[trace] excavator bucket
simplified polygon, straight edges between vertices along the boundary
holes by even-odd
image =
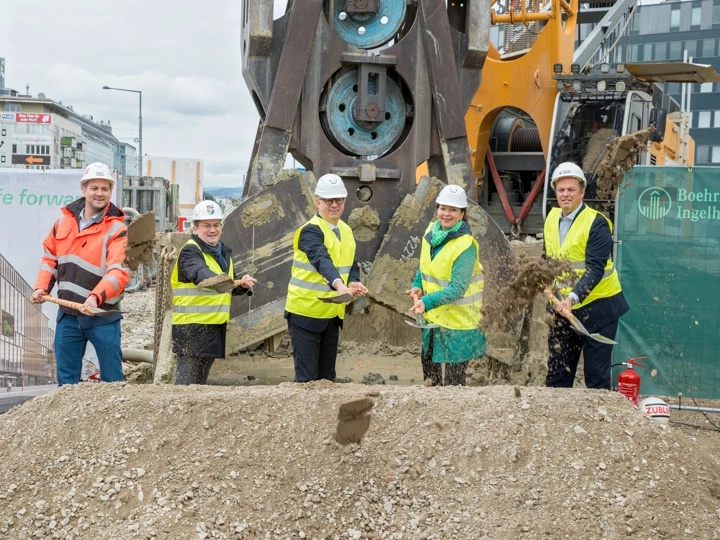
[[[232,248],[234,266],[238,280],[244,272],[252,274],[258,281],[251,296],[244,295],[234,298],[231,309],[231,321],[229,327],[229,344],[245,346],[261,341],[286,329],[286,323],[283,316],[293,256],[293,238],[296,230],[315,214],[314,199],[315,179],[312,173],[299,174],[282,181],[248,198],[226,217],[222,240]]]
[[[232,304],[229,342],[234,346],[246,346],[261,341],[286,329],[286,322],[283,317],[293,253],[292,243],[295,231],[315,214],[314,197],[315,178],[311,173],[304,173],[278,183],[247,199],[226,218],[223,239],[233,250],[233,260],[237,276],[247,271],[259,280],[251,296],[235,297]],[[444,183],[426,176],[421,178],[414,193],[406,195],[394,215],[366,280],[370,299],[405,315],[411,303],[403,292],[409,288],[418,269],[421,240],[425,230],[435,216],[435,200]],[[515,257],[505,236],[495,222],[474,202],[468,209],[468,219],[480,249],[480,258],[485,274],[484,304],[489,310],[498,300],[500,291],[507,283],[515,263]],[[522,322],[519,318],[510,322],[503,331],[489,336],[489,344],[502,348],[517,341]],[[359,312],[363,305],[361,300],[355,310]]]

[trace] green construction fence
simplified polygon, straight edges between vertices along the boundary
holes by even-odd
[[[720,249],[720,167],[664,167],[642,166],[627,172],[618,197],[615,220],[616,262],[623,290],[631,309],[621,320],[613,356],[614,364],[632,357],[647,356],[645,369],[639,368],[642,394],[675,396],[680,392],[687,397],[720,399]],[[615,367],[613,374],[615,382],[620,369]]]

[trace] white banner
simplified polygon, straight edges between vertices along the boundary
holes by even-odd
[[[83,169],[52,170],[44,171],[0,168],[0,252],[8,261],[33,288],[40,268],[43,251],[43,241],[60,215],[62,207],[81,197],[80,181]],[[57,307],[53,304],[45,303],[42,310],[50,319],[50,326],[54,329]],[[113,202],[115,202],[115,192],[113,192]]]

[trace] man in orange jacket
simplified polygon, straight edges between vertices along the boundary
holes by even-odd
[[[128,269],[122,267],[127,239],[127,229],[124,223],[124,212],[110,202],[114,182],[110,169],[102,163],[93,163],[85,169],[81,183],[83,197],[62,208],[62,215],[56,222],[44,242],[44,254],[32,299],[33,303],[43,303],[42,299],[56,284],[58,298],[84,304],[80,311],[61,307],[58,313],[55,340],[58,384],[77,384],[80,380],[83,356],[88,340],[92,343],[97,353],[102,381],[107,382],[123,381],[120,335],[120,313],[109,317],[91,317],[90,307],[99,307],[105,310],[115,310],[130,277]]]

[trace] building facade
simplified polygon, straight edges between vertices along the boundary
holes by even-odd
[[[0,147],[0,167],[7,167],[33,169],[70,168],[84,168],[87,163],[100,162],[114,168],[120,157],[120,148],[125,146],[113,136],[110,122],[95,122],[92,116],[78,114],[71,108],[46,98],[42,93],[36,97],[17,95],[0,95],[0,125],[8,135],[12,146]]]
[[[54,331],[50,329],[48,317],[43,314],[39,306],[31,303],[32,288],[9,263],[5,258],[0,255],[0,324],[2,325],[0,333],[0,376],[5,380],[11,380],[17,384],[34,385],[57,381],[56,366],[54,359]]]
[[[127,143],[120,143],[118,146],[114,147],[115,159],[113,164],[113,168],[116,169],[119,175],[130,176],[137,176],[138,165],[137,162],[137,151],[135,147]]]

